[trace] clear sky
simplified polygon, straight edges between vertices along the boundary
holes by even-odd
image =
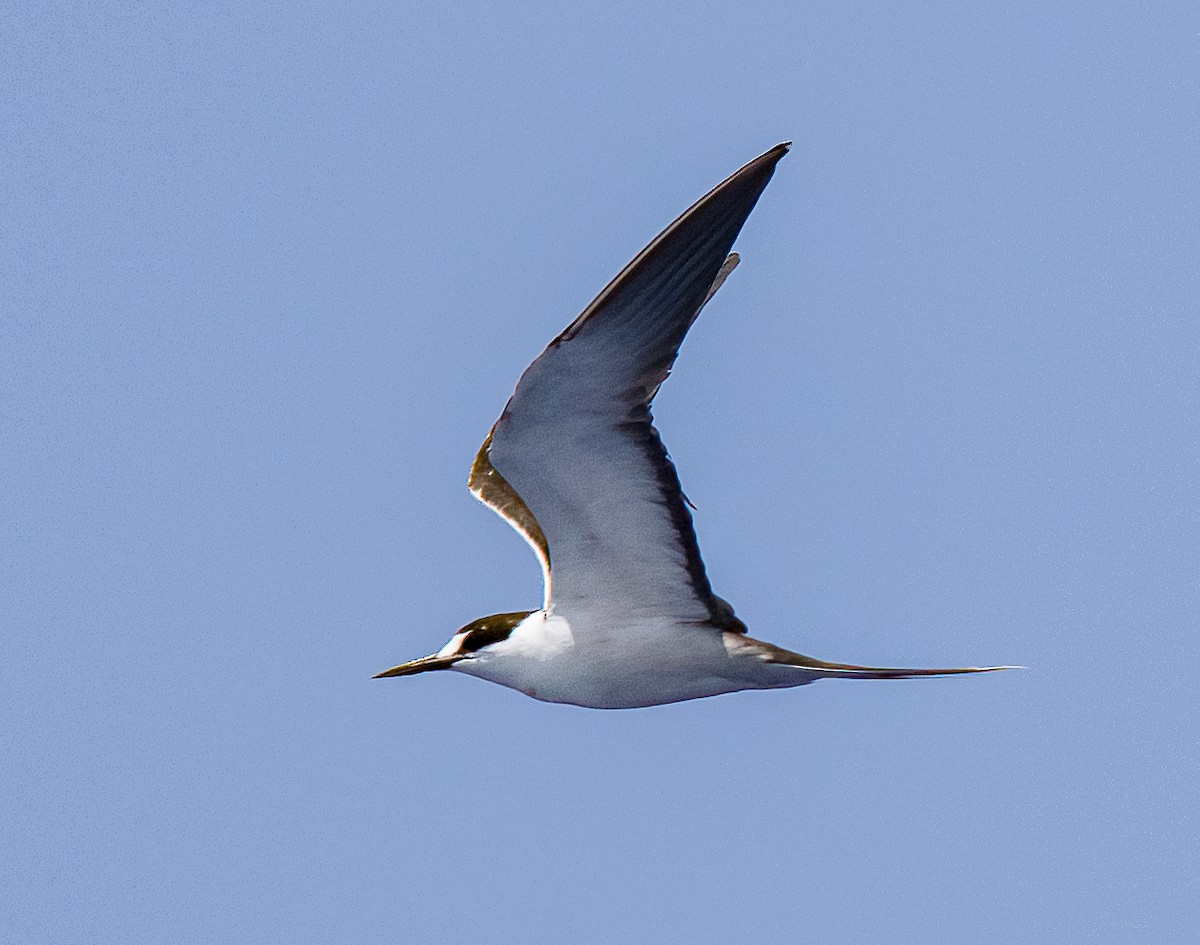
[[[580,4],[28,4],[6,8],[0,81],[0,941],[18,943],[706,943],[710,942],[1099,943],[1195,941],[1200,890],[1196,628],[1200,602],[1200,191],[1195,3],[613,3]],[[1029,671],[963,679],[818,685],[621,713],[548,705],[454,673],[372,682],[370,674],[432,650],[473,617],[539,605],[539,569],[523,542],[464,489],[470,460],[523,368],[657,230],[740,164],[784,138],[796,141],[738,242],[742,264],[698,322],[656,410],[691,500],[711,579],[758,636],[824,659],[897,665],[1028,664]]]

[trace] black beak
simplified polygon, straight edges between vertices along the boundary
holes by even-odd
[[[411,675],[429,671],[447,669],[463,658],[459,655],[451,656],[440,656],[435,654],[401,664],[377,674],[371,678],[380,678]]]

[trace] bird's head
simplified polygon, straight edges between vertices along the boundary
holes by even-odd
[[[527,611],[491,615],[473,621],[458,630],[441,650],[434,654],[403,663],[377,674],[372,678],[379,678],[411,675],[434,670],[449,669],[460,661],[472,659],[482,649],[507,639],[515,627],[533,612]]]

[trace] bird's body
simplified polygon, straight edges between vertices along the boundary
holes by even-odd
[[[566,618],[540,610],[526,617],[507,639],[491,647],[477,658],[462,665],[464,672],[519,690],[539,700],[603,708],[628,708],[709,696],[739,688],[720,676],[727,659],[718,634],[682,629],[666,618],[651,618],[630,632],[612,634],[596,633],[586,620],[574,628]]]
[[[741,690],[799,686],[818,677],[761,659],[759,642],[729,631],[705,632],[664,617],[649,617],[636,623],[605,627],[577,617],[575,626],[564,617],[538,610],[527,615],[504,640],[478,651],[476,658],[455,664],[460,671],[518,690],[539,700],[598,708],[633,708],[689,700]]]
[[[697,544],[691,516],[674,467],[651,420],[650,403],[670,371],[687,330],[739,260],[729,249],[788,146],[784,143],[749,163],[690,208],[633,260],[527,369],[476,458],[468,484],[475,495],[509,521],[533,548],[542,564],[545,592],[542,610],[486,616],[460,629],[438,653],[394,667],[379,676],[409,675],[435,669],[452,669],[516,689],[540,700],[600,708],[644,707],[748,689],[790,688],[825,678],[890,678],[982,672],[1001,667],[928,670],[868,667],[822,662],[749,637],[730,605],[712,592]]]

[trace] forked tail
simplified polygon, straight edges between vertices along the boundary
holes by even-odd
[[[810,672],[815,676],[831,678],[892,679],[982,673],[1025,668],[1021,666],[1000,666],[945,668],[914,668],[872,667],[823,661],[768,644],[769,651],[764,657],[768,662],[799,667]]]

